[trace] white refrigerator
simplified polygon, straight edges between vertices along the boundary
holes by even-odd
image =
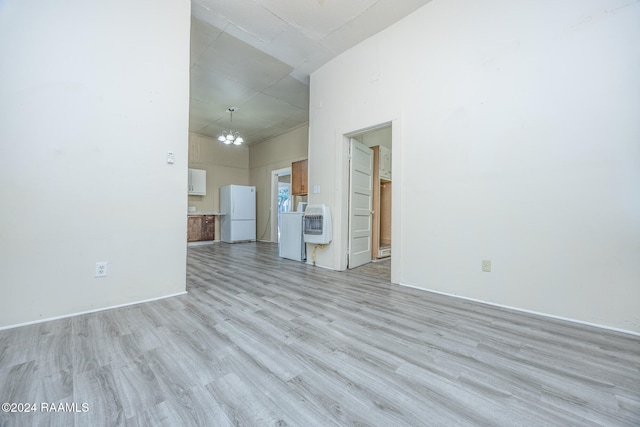
[[[256,191],[254,186],[228,185],[220,188],[220,209],[221,215],[220,219],[221,235],[220,239],[224,242],[231,243],[245,241],[256,241]]]
[[[280,257],[298,261],[306,260],[306,246],[304,242],[303,229],[303,222],[304,212],[282,212],[280,219],[281,230],[280,231],[279,254]]]

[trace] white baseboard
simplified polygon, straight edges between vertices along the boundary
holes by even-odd
[[[632,331],[583,321],[575,319],[563,317],[535,311],[520,308],[494,303],[472,298],[447,293],[428,289],[406,284],[400,283],[398,284],[402,286],[455,298],[506,309],[529,314],[565,321],[588,326],[636,336],[640,336],[639,332]]]
[[[112,309],[125,307],[139,304],[146,303],[169,298],[186,294],[188,293],[184,291],[179,293],[148,299],[127,303],[111,306],[85,311],[47,318],[37,320],[18,324],[0,327],[0,331],[10,329],[56,320],[87,314],[89,314]]]
[[[215,243],[215,242],[219,242],[219,240],[213,240],[211,241],[203,241],[187,242],[187,247],[196,246],[211,245]]]
[[[320,265],[319,264],[313,265],[313,263],[310,257],[308,255],[306,261],[307,262],[303,261],[308,265],[309,265],[313,267],[321,268],[334,271],[339,271],[341,270],[336,270],[332,267]],[[345,271],[347,270],[342,270]]]

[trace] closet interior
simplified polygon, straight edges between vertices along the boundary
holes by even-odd
[[[373,161],[373,191],[372,242],[372,258],[377,259],[391,256],[391,202],[392,186],[391,163],[391,149],[384,146],[379,145],[371,147],[374,156]]]

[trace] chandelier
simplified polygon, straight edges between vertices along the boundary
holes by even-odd
[[[238,132],[234,132],[231,130],[232,122],[233,112],[237,111],[238,107],[230,107],[225,111],[230,113],[230,129],[227,131],[223,131],[221,135],[218,138],[219,141],[224,143],[228,145],[232,144],[237,145],[241,145],[244,141],[242,137],[240,136]]]

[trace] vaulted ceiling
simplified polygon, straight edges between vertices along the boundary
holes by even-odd
[[[309,77],[311,73],[336,56],[423,6],[428,0],[192,0],[190,120],[190,131],[215,138],[224,130],[239,131],[249,145],[261,142],[305,123],[309,120]],[[227,109],[232,106],[239,107],[233,115],[233,124]]]

